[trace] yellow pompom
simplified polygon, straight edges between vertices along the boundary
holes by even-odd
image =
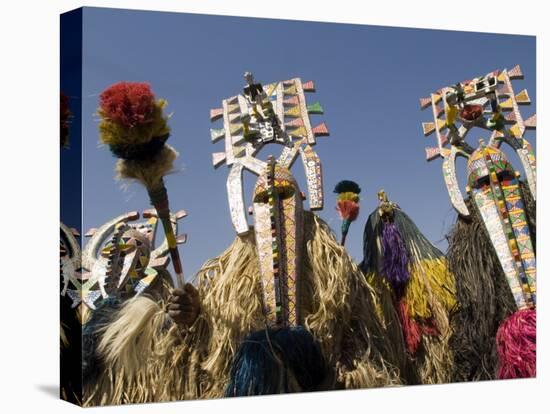
[[[360,198],[358,194],[357,193],[349,192],[343,192],[339,194],[337,198],[338,201],[350,201],[359,202]]]

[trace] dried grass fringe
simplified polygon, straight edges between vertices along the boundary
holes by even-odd
[[[487,380],[495,379],[497,363],[495,336],[500,322],[516,310],[516,306],[495,251],[476,206],[469,198],[466,203],[471,214],[468,218],[459,216],[455,225],[448,235],[449,248],[447,254],[447,262],[450,270],[456,277],[458,310],[451,318],[452,333],[450,344],[454,358],[452,382]]]
[[[415,262],[405,294],[406,301],[411,317],[428,319],[432,317],[439,332],[439,336],[422,335],[422,353],[415,358],[415,364],[421,384],[438,384],[450,382],[452,377],[453,360],[449,342],[452,332],[450,325],[450,316],[456,309],[456,289],[454,277],[448,270],[445,257],[434,259],[426,259]]]
[[[437,259],[426,259],[415,262],[410,270],[411,276],[406,288],[405,298],[411,317],[422,319],[433,318],[439,332],[439,336],[422,335],[422,346],[413,358],[405,357],[406,353],[404,345],[402,349],[398,344],[404,344],[401,325],[396,315],[392,321],[393,329],[386,330],[391,341],[407,361],[401,363],[403,376],[409,384],[430,384],[447,383],[452,380],[453,360],[449,342],[452,332],[449,321],[450,315],[456,308],[456,291],[454,278],[448,270],[446,260],[442,257]],[[380,311],[385,317],[392,316],[395,308],[394,299],[389,295],[378,295],[385,303]],[[392,291],[391,287],[385,278],[369,273],[367,277],[371,284],[380,286]]]
[[[134,403],[222,397],[227,382],[233,356],[240,342],[248,332],[264,328],[259,270],[254,235],[250,234],[236,238],[230,247],[218,257],[208,260],[199,271],[195,281],[201,296],[201,313],[194,325],[184,334],[167,318],[163,305],[145,297],[134,298],[127,302],[104,332],[98,351],[108,367],[97,383],[86,387],[86,405]],[[388,291],[378,286],[371,286],[357,266],[336,240],[328,225],[312,213],[305,212],[306,250],[302,288],[305,319],[304,324],[320,343],[325,357],[334,370],[335,383],[330,384],[329,388],[354,388],[377,387],[401,384],[400,371],[406,364],[403,351],[392,339],[392,335],[400,335],[399,324]]]

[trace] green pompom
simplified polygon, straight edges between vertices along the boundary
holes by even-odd
[[[347,180],[342,180],[335,186],[334,193],[338,193],[338,194],[346,192],[350,192],[358,194],[362,191],[358,184],[353,181]]]

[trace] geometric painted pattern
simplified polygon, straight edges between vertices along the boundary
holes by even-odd
[[[489,186],[481,189],[474,189],[472,193],[477,206],[483,219],[493,246],[497,255],[518,309],[523,309],[528,307],[524,294],[521,281],[520,281],[513,255],[508,244],[508,235],[501,220],[498,209]]]
[[[223,128],[212,128],[211,133],[211,142],[224,141],[224,151],[213,153],[212,160],[215,169],[224,164],[230,167],[227,182],[228,201],[232,224],[238,234],[246,234],[249,230],[243,191],[243,171],[247,170],[258,176],[262,174],[266,167],[266,162],[255,157],[263,146],[272,143],[279,143],[282,151],[277,163],[281,166],[290,169],[299,154],[302,158],[306,171],[310,210],[319,210],[323,208],[322,178],[319,158],[312,148],[318,137],[330,135],[328,129],[324,123],[313,126],[309,115],[322,114],[324,108],[317,102],[309,105],[306,101],[306,93],[315,91],[314,81],[302,82],[299,77],[267,84],[252,83],[245,87],[243,93],[222,100],[222,107],[210,110],[211,121],[223,120]],[[251,95],[252,90],[259,91],[260,102],[252,100]]]
[[[169,264],[169,251],[170,247],[166,238],[157,244],[156,237],[159,221],[156,210],[144,210],[142,215],[144,220],[138,221],[140,214],[136,212],[130,212],[114,218],[97,229],[91,229],[86,234],[89,239],[82,253],[83,272],[86,276],[86,283],[96,283],[101,294],[105,298],[118,292],[126,296],[133,296],[141,293],[153,282],[158,270],[165,270]],[[177,222],[188,215],[183,209],[169,216],[176,241],[179,245],[187,240],[184,234],[176,237],[178,227]]]
[[[472,195],[480,212],[506,277],[518,309],[532,308],[536,306],[536,259],[519,186],[513,170],[503,155],[498,149],[487,147],[482,144],[472,155],[472,163],[485,162],[485,168],[469,168],[471,174],[469,178],[472,188]],[[486,176],[481,176],[480,171],[485,172]]]
[[[496,70],[485,75],[460,82],[451,86],[441,88],[420,100],[421,110],[431,108],[432,121],[422,123],[423,132],[426,137],[435,134],[437,147],[426,147],[426,160],[431,161],[437,158],[448,160],[452,154],[453,161],[446,161],[443,169],[447,186],[453,207],[462,215],[470,215],[463,202],[457,179],[448,177],[448,174],[455,174],[455,167],[451,168],[450,163],[454,163],[457,155],[469,157],[474,150],[465,140],[472,129],[479,128],[490,133],[489,147],[499,148],[504,143],[510,145],[519,156],[531,194],[536,200],[536,157],[530,145],[524,137],[525,129],[536,129],[536,113],[525,120],[519,109],[520,105],[529,105],[531,101],[526,89],[515,94],[511,80],[524,78],[520,67],[517,65],[511,69]],[[468,106],[481,108],[481,114],[468,118],[463,118],[463,112]],[[484,175],[482,162],[471,162],[472,168],[477,169],[480,176]],[[457,147],[456,153],[450,150]]]
[[[88,309],[92,310],[96,309],[95,303],[102,295],[104,291],[98,280],[91,275],[82,265],[82,255],[80,245],[76,238],[80,236],[75,230],[69,228],[60,222],[61,233],[60,244],[60,270],[62,281],[62,285],[61,296],[68,296],[71,300],[71,307],[76,308],[83,303]]]
[[[297,184],[289,170],[276,164],[271,157],[265,172],[258,179],[255,187],[253,208],[255,220],[254,228],[261,275],[264,311],[268,325],[276,327],[295,326],[301,323],[299,295],[302,246],[303,210],[301,193]]]

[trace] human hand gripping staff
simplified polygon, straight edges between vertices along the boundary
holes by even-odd
[[[184,285],[183,270],[175,236],[170,218],[168,193],[163,179],[165,175],[173,171],[173,164],[178,155],[174,148],[166,144],[170,131],[167,121],[168,117],[162,112],[167,102],[162,99],[156,99],[148,83],[120,82],[109,87],[101,93],[98,113],[101,119],[99,126],[101,142],[108,145],[114,156],[118,158],[116,166],[117,179],[135,180],[141,183],[147,190],[151,203],[155,208],[163,226],[175,272],[177,283],[181,289]]]

